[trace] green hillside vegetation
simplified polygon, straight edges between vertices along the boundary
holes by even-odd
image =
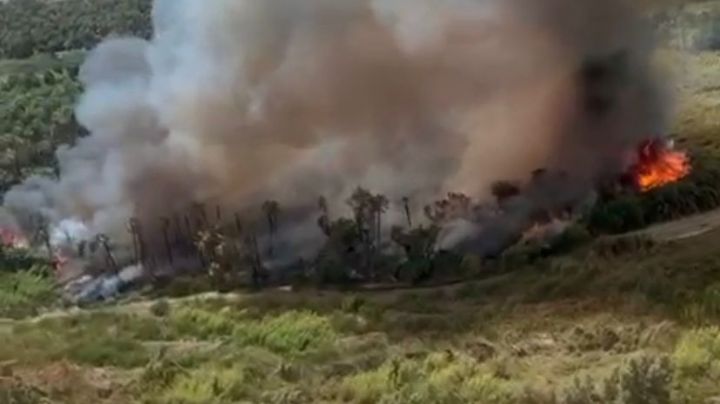
[[[76,139],[79,129],[74,119],[73,108],[81,89],[72,69],[54,68],[43,71],[13,74],[0,77],[0,92],[7,101],[0,104],[0,185],[1,192],[32,174],[49,171],[53,173],[55,164],[54,152],[59,145],[72,144]]]
[[[151,33],[150,18],[151,0],[67,0],[55,1],[33,0],[9,0],[0,4],[0,58],[11,59],[26,58],[39,53],[51,53],[79,49],[88,49],[110,35],[130,35],[149,37]]]

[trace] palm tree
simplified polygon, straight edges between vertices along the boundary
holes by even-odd
[[[331,222],[330,218],[328,205],[327,201],[324,197],[320,197],[318,201],[318,207],[320,211],[321,215],[316,222],[324,234],[329,237],[331,232]]]
[[[386,212],[389,205],[389,199],[383,195],[379,194],[377,195],[373,195],[370,200],[370,208],[372,212],[374,220],[374,237],[376,245],[376,249],[380,250],[381,246],[381,235],[382,237],[381,220],[382,214]]]
[[[269,229],[270,241],[269,240],[268,254],[271,258],[273,256],[274,248],[274,237],[277,230],[277,226],[278,216],[280,211],[279,202],[272,200],[264,202],[262,208],[266,216],[267,221]]]
[[[406,217],[408,228],[412,228],[413,226],[411,213],[410,206],[410,201],[409,197],[405,196],[401,200]]]
[[[374,219],[373,195],[368,191],[363,188],[358,187],[353,193],[347,202],[354,212],[355,219],[355,223],[363,248],[362,258],[363,260],[362,266],[367,272],[371,272],[371,260],[373,245],[374,222],[376,223]]]

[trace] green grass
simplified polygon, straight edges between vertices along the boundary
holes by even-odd
[[[39,270],[28,271],[9,273],[0,272],[0,317],[19,317],[36,314],[42,308],[52,305],[56,301],[56,297],[53,281]]]

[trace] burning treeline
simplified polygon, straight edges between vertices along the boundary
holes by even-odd
[[[665,133],[665,98],[650,64],[652,38],[637,13],[621,1],[567,0],[276,0],[157,0],[154,7],[154,36],[151,41],[129,38],[110,38],[90,53],[79,74],[86,89],[76,108],[76,117],[91,135],[57,151],[61,178],[31,178],[5,195],[5,203],[26,233],[33,232],[27,218],[39,216],[50,227],[46,239],[55,249],[104,236],[109,266],[122,266],[134,260],[157,268],[163,255],[170,268],[210,264],[207,254],[226,245],[219,239],[240,238],[251,267],[275,267],[324,254],[337,237],[357,237],[361,249],[380,248],[383,239],[408,237],[391,229],[406,225],[422,233],[438,226],[437,242],[419,249],[405,247],[407,254],[422,254],[441,248],[486,255],[498,252],[543,217],[569,214],[592,195],[597,184],[619,177],[634,165],[649,166],[634,150],[652,135]],[[451,191],[475,201],[477,208],[442,219],[422,212],[427,201],[441,199]],[[270,211],[278,211],[272,200],[282,201],[282,232]],[[319,196],[323,199],[325,225],[317,226]],[[358,184],[385,197],[353,194]],[[411,201],[389,210],[388,201]],[[352,214],[354,226],[338,218]],[[366,204],[376,213],[371,226]],[[500,180],[508,180],[505,187],[492,187]],[[492,206],[493,189],[500,202]]]

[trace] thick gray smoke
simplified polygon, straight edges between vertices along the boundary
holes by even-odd
[[[134,216],[149,224],[200,201],[227,211],[258,210],[263,199],[277,199],[286,209],[312,207],[320,194],[341,214],[350,191],[358,184],[396,200],[407,195],[418,201],[429,201],[449,191],[463,192],[481,200],[488,197],[491,182],[501,179],[525,181],[534,169],[566,170],[570,175],[547,189],[535,189],[512,203],[518,205],[507,217],[463,228],[463,236],[449,235],[451,242],[480,252],[497,231],[512,232],[524,226],[535,205],[566,201],[591,189],[596,180],[618,173],[629,163],[627,153],[643,138],[663,131],[664,111],[649,65],[652,43],[639,19],[618,0],[156,0],[154,12],[155,35],[150,42],[139,39],[109,39],[92,51],[79,73],[86,90],[76,109],[78,119],[92,133],[73,147],[58,150],[61,179],[33,178],[6,194],[6,206],[14,211],[43,213],[61,232],[83,222],[86,234],[104,233],[118,241],[128,240],[127,219]],[[321,238],[313,213],[288,223],[286,235],[304,247]]]

